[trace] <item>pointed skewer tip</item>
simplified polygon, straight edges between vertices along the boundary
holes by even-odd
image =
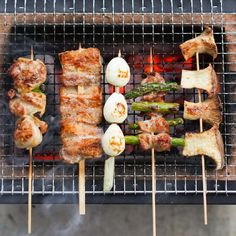
[[[121,50],[119,48],[118,57],[121,57]]]
[[[34,58],[33,45],[31,45],[31,60],[35,59]]]

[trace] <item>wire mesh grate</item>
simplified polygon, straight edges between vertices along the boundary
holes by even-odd
[[[60,83],[59,77],[61,73],[57,54],[62,51],[78,48],[79,42],[85,47],[98,47],[103,57],[103,92],[105,101],[109,95],[109,87],[106,83],[104,77],[105,67],[111,58],[117,55],[119,48],[131,67],[132,76],[130,84],[126,87],[126,91],[139,84],[144,69],[147,65],[149,47],[153,48],[157,68],[167,81],[180,81],[181,68],[195,69],[195,60],[186,65],[180,55],[179,44],[201,33],[206,25],[212,26],[219,53],[217,59],[213,62],[206,56],[200,56],[200,68],[204,68],[212,62],[221,82],[221,92],[220,96],[223,104],[223,120],[221,131],[224,139],[226,168],[219,172],[212,170],[207,171],[208,186],[208,193],[236,193],[236,188],[233,182],[236,178],[235,169],[234,135],[235,113],[235,84],[234,79],[235,71],[234,58],[236,53],[235,44],[236,19],[234,14],[224,14],[222,2],[215,7],[211,5],[211,12],[206,13],[202,1],[198,12],[191,0],[187,14],[182,1],[177,11],[174,4],[171,0],[169,13],[165,14],[166,7],[164,1],[160,1],[161,14],[155,14],[157,5],[152,1],[148,4],[144,1],[140,1],[140,5],[127,4],[123,1],[117,14],[115,1],[93,1],[89,4],[83,1],[79,12],[75,1],[65,1],[67,5],[62,6],[61,13],[56,6],[57,2],[53,1],[53,13],[46,13],[47,4],[43,6],[45,14],[38,14],[37,7],[38,1],[34,1],[33,11],[28,14],[27,7],[28,1],[14,1],[15,10],[12,14],[8,14],[9,1],[5,1],[4,14],[0,15],[0,34],[2,39],[0,43],[1,65],[2,65],[0,87],[0,153],[1,157],[0,164],[1,194],[18,194],[27,195],[28,155],[26,151],[16,149],[12,140],[15,118],[9,113],[6,95],[7,90],[12,86],[11,80],[7,75],[7,69],[15,58],[29,55],[31,44],[34,48],[35,57],[43,60],[48,70],[48,78],[46,83],[47,109],[43,119],[49,123],[49,131],[46,135],[42,144],[34,150],[35,159],[33,165],[33,194],[46,195],[55,195],[74,194],[78,193],[78,176],[77,165],[65,164],[58,160],[58,151],[61,145],[59,136],[60,128],[59,123],[60,119],[58,109],[59,105],[58,90]],[[156,168],[157,176],[157,193],[182,194],[197,194],[202,192],[200,161],[199,157],[187,159],[181,156],[181,151],[174,149],[169,153],[156,154],[157,158]],[[121,156],[116,159],[114,187],[111,191],[112,195],[139,194],[144,195],[151,192],[151,169],[150,154],[141,152],[137,147],[135,150],[128,150]],[[100,160],[86,162],[86,193],[93,195],[104,194],[102,190],[104,157]],[[196,91],[187,91],[170,93],[167,99],[180,101],[185,99],[196,101]],[[198,123],[186,121],[184,127],[172,129],[171,135],[179,137],[183,135],[185,131],[194,131],[199,130]],[[133,122],[141,118],[138,114],[129,110],[129,118],[122,126],[127,133],[127,122]],[[44,156],[54,156],[49,162]],[[19,12],[19,6],[23,6],[23,11]],[[104,122],[102,127],[106,128],[108,124]],[[207,162],[208,167],[212,166],[212,162]],[[130,5],[130,12],[125,11]],[[181,110],[177,116],[182,116]]]

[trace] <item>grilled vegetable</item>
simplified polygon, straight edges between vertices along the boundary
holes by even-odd
[[[129,82],[130,78],[130,68],[126,61],[123,58],[119,56],[114,58],[108,63],[106,70],[106,78],[107,82],[113,85],[118,87],[122,87],[126,85]]]
[[[105,153],[110,156],[117,156],[121,154],[124,151],[125,147],[125,139],[122,131],[118,125],[116,124],[111,124],[104,134],[102,138],[102,147]]]
[[[198,52],[199,53],[206,53],[212,56],[214,60],[217,56],[218,52],[217,48],[213,35],[213,30],[209,27],[207,27],[201,34],[195,38],[189,40],[180,45],[180,48],[185,59],[186,60],[187,60],[192,57]]]
[[[150,112],[157,112],[163,114],[169,114],[177,112],[179,109],[179,105],[178,103],[174,103],[156,102],[133,102],[131,107],[133,111]]]
[[[200,103],[196,103],[185,101],[184,102],[184,119],[193,120],[203,119],[203,121],[212,125],[216,125],[219,126],[222,120],[221,107],[221,105],[220,100],[218,96],[214,96],[216,97],[209,98],[204,101],[205,102]]]
[[[210,157],[215,162],[217,170],[222,169],[224,165],[224,147],[223,142],[220,131],[219,131],[217,126],[213,126],[212,128],[208,130],[201,133],[186,133],[185,138],[185,145],[183,151],[183,155],[189,157],[199,155],[205,155]]]
[[[131,90],[125,94],[125,98],[128,99],[134,99],[140,96],[142,96],[149,93],[154,92],[162,92],[175,91],[179,89],[180,87],[177,83],[173,82],[167,82],[165,83],[145,83]]]
[[[182,118],[177,118],[173,119],[166,119],[167,122],[169,126],[175,126],[183,124],[184,122]],[[133,123],[135,124],[129,124],[129,129],[134,129],[132,130],[140,129],[140,127],[138,123]]]
[[[208,93],[209,97],[211,97],[218,94],[220,91],[220,86],[216,73],[213,68],[211,64],[206,68],[201,70],[193,71],[186,70],[182,70],[181,82],[181,86],[182,88],[191,89],[193,88],[202,89],[206,91]]]
[[[127,117],[128,110],[126,101],[123,95],[119,93],[114,92],[107,100],[104,106],[103,111],[104,117],[108,123],[122,123]]]

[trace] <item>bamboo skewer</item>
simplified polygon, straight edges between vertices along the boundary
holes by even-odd
[[[28,182],[28,234],[31,234],[32,230],[32,159],[33,157],[32,152],[32,148],[30,148],[29,151],[29,165]]]
[[[155,151],[153,146],[151,150],[152,158],[151,156],[152,166],[152,212],[153,230],[153,236],[156,236],[156,179],[155,162]],[[150,73],[154,72],[153,71],[153,59],[152,48],[150,48]],[[152,134],[153,135],[154,135],[153,131]]]
[[[86,203],[85,198],[85,160],[80,160],[78,166],[79,171],[78,175],[79,175],[78,181],[79,185],[79,211],[80,215],[85,215],[86,212],[85,201]],[[81,46],[81,43],[79,43],[79,51],[82,47]],[[79,91],[79,86],[78,89]]]
[[[31,234],[32,230],[32,163],[33,155],[32,153],[33,151],[31,147],[29,150],[29,164],[28,181],[28,234]],[[33,48],[31,45],[31,60],[35,59],[34,58]]]
[[[207,200],[206,196],[207,192],[206,180],[205,167],[205,159],[204,155],[201,156],[202,168],[202,177],[203,193],[204,215],[204,224],[206,225],[208,224],[207,207]],[[199,54],[197,51],[196,56],[197,71],[201,70],[200,69],[199,60]],[[198,99],[200,104],[202,101],[201,95],[201,91],[202,90],[198,89]],[[201,118],[200,118],[199,122],[200,126],[200,132],[203,132],[203,122]]]

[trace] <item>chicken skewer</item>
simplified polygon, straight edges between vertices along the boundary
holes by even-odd
[[[39,145],[42,141],[42,134],[46,132],[47,128],[47,124],[39,119],[34,115],[38,112],[41,117],[44,114],[46,105],[46,96],[40,91],[39,87],[46,79],[47,72],[46,67],[42,61],[38,60],[34,60],[33,52],[33,48],[31,46],[31,58],[19,58],[13,63],[9,69],[8,73],[14,81],[14,85],[16,90],[12,89],[7,93],[10,99],[9,104],[10,112],[19,117],[16,123],[16,129],[14,133],[14,137],[15,145],[19,148],[25,149],[25,148],[29,150],[29,161],[28,184],[28,233],[31,234],[32,228],[32,170],[33,148]]]

